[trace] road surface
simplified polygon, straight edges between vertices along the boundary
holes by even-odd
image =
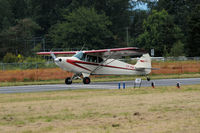
[[[19,93],[34,92],[53,91],[60,90],[64,90],[83,89],[118,89],[118,83],[121,83],[121,86],[119,87],[123,88],[123,83],[125,83],[126,87],[134,87],[134,81],[118,81],[114,82],[95,82],[97,83],[92,82],[91,84],[87,85],[80,83],[75,83],[71,85],[60,84],[46,85],[37,85],[19,86],[14,86],[4,87],[0,87],[0,93]],[[148,81],[144,80],[142,82],[141,87],[147,86],[151,86],[152,82],[154,82],[155,86],[176,86],[176,82],[180,82],[181,85],[185,85],[200,84],[200,78],[186,78],[184,79],[161,79]],[[139,85],[140,84],[137,84],[137,88]]]

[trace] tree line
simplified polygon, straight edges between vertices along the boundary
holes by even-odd
[[[2,60],[7,53],[11,53],[17,56],[19,54],[25,56],[29,56],[34,55],[36,51],[60,48],[67,50],[74,48],[81,49],[83,46],[89,49],[95,49],[121,47],[134,46],[141,48],[143,48],[148,51],[153,48],[156,56],[200,56],[200,4],[199,0],[136,0],[138,1],[132,0],[47,0],[43,1],[37,0],[0,0],[0,59]],[[136,9],[135,6],[147,4],[147,10]]]

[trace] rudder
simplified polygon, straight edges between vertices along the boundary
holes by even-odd
[[[143,54],[141,58],[140,56],[140,58],[135,65],[136,70],[141,70],[145,71],[146,75],[147,74],[151,72],[151,67],[152,69],[151,64],[151,58],[149,54],[147,53],[148,54]]]

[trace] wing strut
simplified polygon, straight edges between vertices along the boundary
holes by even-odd
[[[112,57],[113,54],[114,56],[114,52],[111,54],[101,63],[91,72],[91,74],[95,72],[97,70],[98,70],[103,67],[102,64],[106,62],[108,59]],[[106,65],[114,61],[114,58],[113,60],[106,64]]]

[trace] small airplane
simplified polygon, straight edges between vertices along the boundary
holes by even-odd
[[[63,70],[75,73],[72,77],[68,77],[65,79],[65,83],[68,84],[72,84],[72,80],[83,78],[83,83],[85,84],[89,84],[90,80],[89,76],[92,75],[146,75],[150,73],[152,68],[151,67],[151,58],[148,53],[144,53],[144,51],[136,47],[125,47],[127,48],[123,48],[105,49],[99,50],[79,51],[75,51],[51,52],[53,51],[47,52],[38,52],[37,55],[51,55],[56,65],[63,69]],[[127,56],[141,56],[140,58],[135,65],[129,64],[116,59],[118,59]],[[68,55],[74,55],[71,57],[57,57],[54,55],[63,55],[61,54]],[[150,79],[148,76],[147,78],[148,82]]]

